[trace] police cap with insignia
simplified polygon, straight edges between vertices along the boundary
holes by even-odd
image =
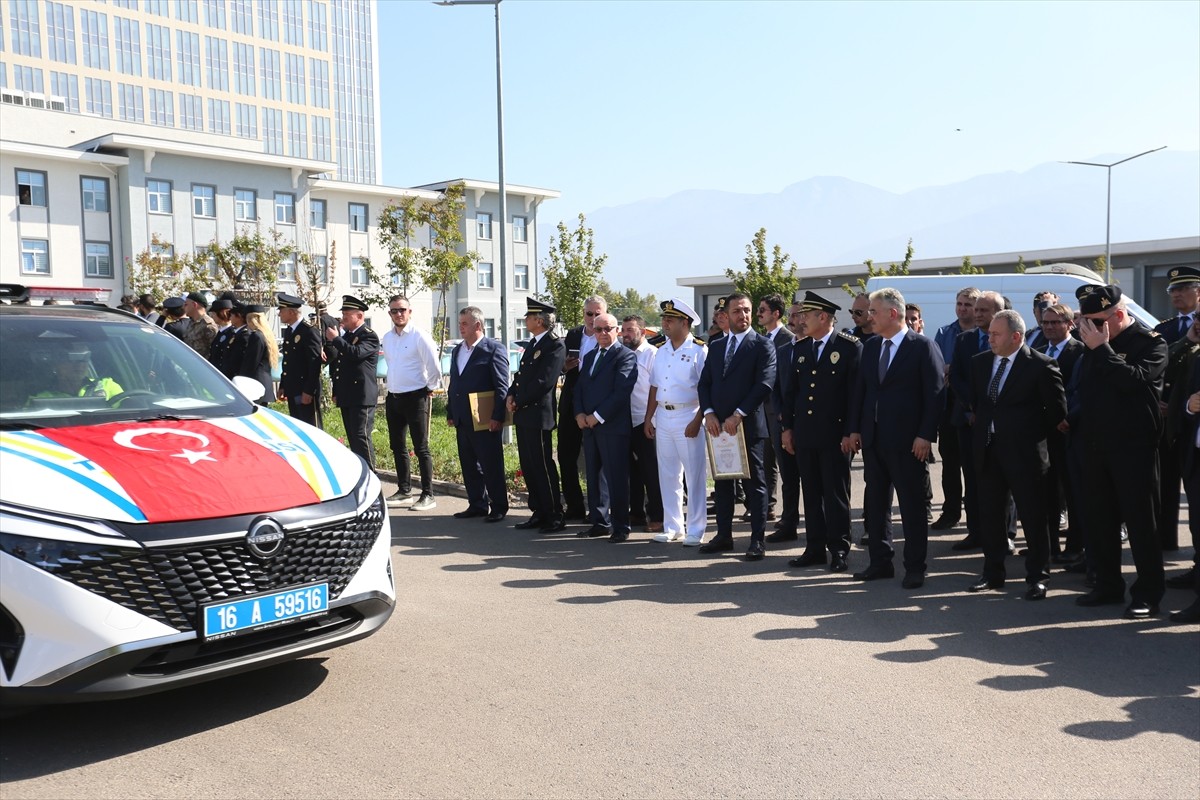
[[[187,294],[186,299],[196,303],[207,310],[209,304],[207,296],[200,292],[194,291]]]
[[[799,304],[802,311],[809,312],[824,312],[832,314],[840,310],[841,307],[830,301],[811,291],[806,291],[804,299]]]
[[[279,308],[298,309],[303,306],[303,302],[300,298],[290,294],[280,292],[276,294],[277,304]]]
[[[163,308],[168,310],[183,309],[185,302],[184,298],[179,297],[168,297],[163,302]]]
[[[1076,298],[1079,302],[1080,313],[1084,315],[1102,313],[1115,306],[1122,296],[1121,289],[1114,285],[1106,285],[1086,284],[1076,289]]]
[[[714,308],[714,316],[718,313],[722,313],[727,311],[727,297],[723,296],[718,299]]]
[[[528,297],[527,302],[526,316],[533,314],[552,313],[556,311],[556,307],[548,303]]]
[[[211,310],[215,311],[233,308],[234,304],[233,299],[222,297],[216,300],[212,303]]]
[[[254,313],[262,314],[266,312],[266,308],[259,304],[247,304],[242,307],[242,311],[243,315]]]
[[[368,307],[367,303],[351,295],[344,295],[341,311],[367,311]]]
[[[1200,283],[1200,269],[1188,266],[1183,266],[1170,269],[1168,273],[1168,290],[1186,287]]]
[[[686,303],[680,299],[676,298],[671,298],[660,303],[661,316],[666,317],[672,317],[685,319],[689,321],[689,327],[699,321],[699,315]]]

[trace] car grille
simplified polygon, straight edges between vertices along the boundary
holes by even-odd
[[[337,599],[365,560],[378,535],[386,514],[381,500],[355,519],[316,529],[289,533],[279,553],[268,559],[253,555],[243,538],[212,545],[165,547],[136,551],[104,551],[86,559],[60,559],[55,565],[42,564],[61,578],[130,609],[182,631],[194,630],[200,607],[213,602],[310,583],[328,582],[330,599]]]

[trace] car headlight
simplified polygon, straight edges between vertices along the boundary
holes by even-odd
[[[0,533],[0,550],[51,573],[102,563],[120,560],[140,553],[136,548],[118,548],[108,545],[31,537],[17,534]]]

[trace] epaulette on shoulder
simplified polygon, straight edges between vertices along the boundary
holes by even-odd
[[[837,333],[839,337],[855,343],[860,342],[859,338],[843,331],[838,330]]]
[[[703,346],[707,344],[705,340],[698,336],[694,335],[692,337],[692,341],[697,344]]]
[[[1147,335],[1153,338],[1162,338],[1162,334],[1156,330],[1148,328],[1144,328]]]

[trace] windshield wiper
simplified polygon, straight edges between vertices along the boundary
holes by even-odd
[[[161,421],[201,420],[205,418],[197,415],[156,414],[152,415],[135,418],[135,422]]]

